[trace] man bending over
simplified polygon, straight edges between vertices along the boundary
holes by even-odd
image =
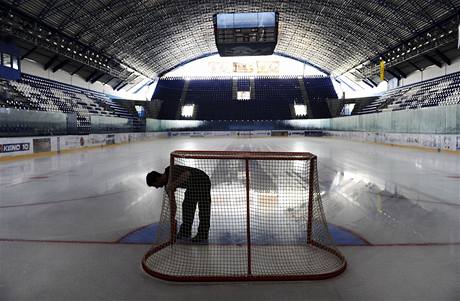
[[[198,233],[192,240],[193,243],[200,243],[207,242],[210,225],[211,187],[211,182],[209,176],[203,171],[199,169],[180,165],[173,165],[166,168],[163,174],[153,171],[147,174],[146,181],[148,186],[157,188],[164,187],[169,195],[173,194],[177,188],[182,188],[186,189],[184,199],[182,205],[182,223],[176,239],[187,239],[191,238],[192,226],[197,204],[199,209],[199,222]],[[171,172],[171,179],[169,176]]]

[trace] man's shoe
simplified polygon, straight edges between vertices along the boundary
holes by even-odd
[[[196,236],[192,238],[192,243],[195,244],[208,244],[208,237],[204,235],[197,234]]]
[[[180,230],[176,236],[176,239],[179,240],[189,239],[191,238],[191,234],[186,233],[188,234],[186,234],[181,231]]]

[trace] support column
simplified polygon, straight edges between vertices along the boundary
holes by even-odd
[[[247,224],[246,222],[247,230],[247,247],[248,265],[247,270],[248,276],[252,276],[252,268],[251,247],[251,243],[250,222],[250,189],[249,168],[249,160],[245,158],[246,180],[246,189],[247,213],[246,211],[247,217]]]

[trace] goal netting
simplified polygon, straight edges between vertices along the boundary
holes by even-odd
[[[317,174],[317,157],[309,153],[176,151],[171,154],[169,180],[163,199],[162,211],[155,244],[142,260],[142,267],[149,274],[162,279],[181,281],[282,280],[325,279],[339,274],[347,268],[345,259],[335,246],[329,232],[322,205]]]

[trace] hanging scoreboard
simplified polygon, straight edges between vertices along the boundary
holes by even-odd
[[[233,56],[246,56],[269,55],[273,54],[278,40],[278,12],[261,12],[259,13],[224,13],[214,15],[214,31],[216,44],[219,54],[224,57]]]

